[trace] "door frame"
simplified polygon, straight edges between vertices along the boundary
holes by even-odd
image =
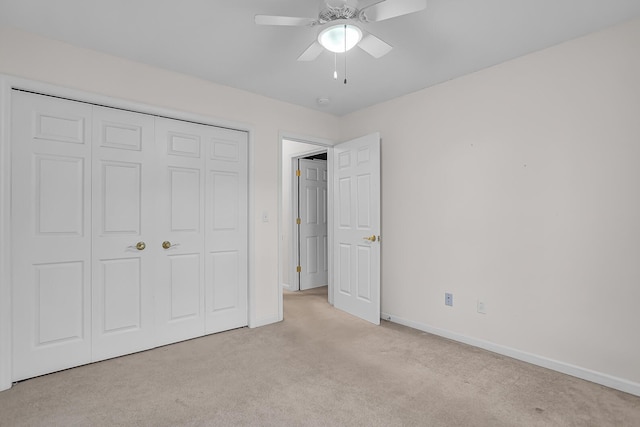
[[[297,260],[296,256],[299,250],[299,228],[296,223],[292,222],[291,225],[291,234],[290,245],[291,251],[290,258],[291,262],[289,271],[290,277],[294,277],[297,273],[296,268]],[[291,188],[291,204],[290,211],[293,219],[297,217],[296,207],[299,202],[299,183],[295,178],[293,174],[290,177],[292,183]],[[292,173],[295,173],[296,162],[309,156],[322,153],[328,153],[328,148],[323,148],[321,149],[315,149],[308,152],[295,154],[295,157],[291,157]],[[300,281],[298,276],[296,285],[292,286],[292,280],[290,280],[289,288],[294,291],[300,290]]]
[[[337,142],[326,139],[307,136],[285,131],[280,131],[278,139],[278,253],[278,318],[281,322],[284,318],[283,311],[283,267],[282,244],[284,236],[282,232],[284,225],[282,220],[283,212],[283,183],[285,179],[291,182],[292,176],[283,177],[283,161],[292,162],[294,158],[303,157],[320,152],[327,151],[327,213],[332,212],[333,206],[332,198],[333,190],[332,184],[333,168],[333,164],[331,160],[333,147]],[[307,153],[297,153],[286,160],[283,160],[283,143],[285,140],[313,145],[317,146],[317,149],[311,150]],[[332,267],[332,252],[331,247],[333,240],[331,228],[333,223],[332,215],[328,213],[328,268],[329,272],[328,283],[328,300],[329,304],[333,305],[333,298],[332,294],[333,284],[331,275]],[[291,253],[289,258],[292,266],[293,264],[293,242],[290,242]],[[291,206],[287,207],[290,212],[293,212],[293,194],[291,194]],[[293,187],[291,184],[288,191],[293,193]],[[293,239],[293,233],[291,239]]]
[[[11,283],[11,232],[10,228],[11,196],[10,186],[11,178],[11,160],[10,142],[11,104],[12,90],[16,89],[137,112],[207,125],[245,131],[248,135],[248,263],[248,325],[251,329],[259,325],[256,319],[255,284],[254,264],[255,260],[255,217],[254,196],[255,192],[254,141],[254,127],[244,123],[159,107],[138,102],[131,101],[12,76],[0,74],[0,289],[0,391],[8,389],[12,386],[12,306]]]

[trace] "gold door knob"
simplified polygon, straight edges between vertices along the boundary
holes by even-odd
[[[375,235],[368,237],[364,237],[363,239],[373,242],[375,242],[377,239]]]
[[[165,241],[162,243],[162,247],[165,249],[169,249],[172,246],[170,242],[169,241]]]
[[[136,247],[137,250],[144,250],[146,248],[146,244],[143,242],[141,241],[137,243],[135,247]]]

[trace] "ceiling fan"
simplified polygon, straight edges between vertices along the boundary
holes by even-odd
[[[313,61],[326,49],[335,53],[343,53],[357,46],[375,58],[380,58],[391,50],[392,46],[370,33],[365,31],[360,24],[365,23],[377,22],[396,17],[420,11],[426,8],[426,0],[378,0],[373,2],[364,0],[362,6],[358,0],[324,0],[317,18],[262,15],[255,15],[255,23],[259,25],[294,26],[319,26],[318,38],[298,57],[298,61]]]

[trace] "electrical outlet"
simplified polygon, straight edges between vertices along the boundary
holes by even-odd
[[[445,305],[448,306],[453,306],[453,294],[451,293],[445,293]]]
[[[479,300],[477,302],[477,312],[481,314],[485,314],[487,313],[486,309],[487,309],[485,301]]]

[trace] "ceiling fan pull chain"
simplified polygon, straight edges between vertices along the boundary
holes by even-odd
[[[344,48],[345,48],[344,52],[345,56],[344,61],[344,67],[345,71],[344,76],[345,76],[344,81],[345,86],[347,83],[347,26],[345,23],[344,28]]]
[[[334,53],[334,72],[333,76],[334,80],[337,80],[338,75],[337,74],[337,53]]]

